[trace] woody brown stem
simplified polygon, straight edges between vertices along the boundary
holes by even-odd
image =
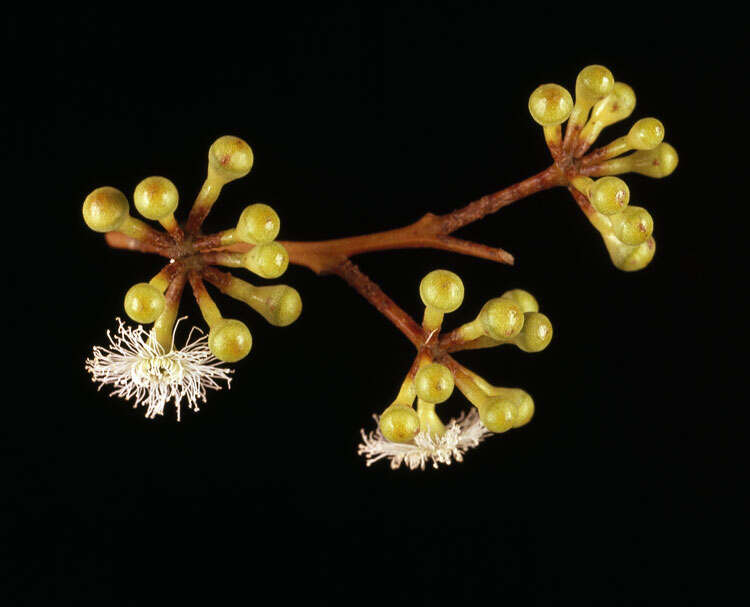
[[[402,309],[389,297],[383,292],[381,288],[366,275],[351,261],[347,260],[337,266],[334,272],[344,280],[395,325],[411,342],[418,349],[425,339],[424,331],[414,320],[411,316]]]

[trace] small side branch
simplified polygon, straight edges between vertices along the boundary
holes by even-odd
[[[397,327],[410,341],[417,349],[424,341],[425,337],[423,329],[416,323],[412,317],[401,308],[389,297],[385,294],[379,286],[375,283],[354,264],[347,260],[332,271],[344,280]]]

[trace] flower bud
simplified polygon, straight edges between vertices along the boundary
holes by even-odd
[[[627,157],[630,163],[630,171],[638,173],[655,178],[662,178],[671,174],[677,166],[679,158],[677,153],[674,147],[667,143],[663,142],[652,150],[637,152]]]
[[[577,77],[575,90],[576,96],[576,102],[589,106],[610,94],[614,87],[614,78],[611,72],[605,67],[598,65],[590,65],[582,69]]]
[[[482,324],[485,334],[496,340],[508,340],[518,335],[522,330],[524,323],[524,314],[520,307],[511,299],[502,297],[490,300],[483,307],[480,313],[479,318]]]
[[[136,186],[133,197],[134,204],[139,213],[147,219],[159,221],[173,214],[178,205],[179,197],[176,186],[167,178],[156,176],[152,176],[143,180]]]
[[[459,276],[452,272],[445,270],[434,270],[425,276],[420,284],[420,296],[425,306],[433,308],[443,313],[449,313],[458,309],[463,301],[464,295],[464,286]]]
[[[416,392],[419,398],[430,403],[441,403],[447,400],[452,394],[454,387],[454,380],[451,371],[444,365],[437,363],[430,363],[420,368],[415,378],[415,384]]]
[[[625,251],[615,263],[616,267],[621,270],[630,272],[640,270],[644,268],[650,263],[654,256],[655,252],[655,242],[652,236],[640,245],[632,247],[628,247]]]
[[[510,299],[516,303],[523,313],[530,312],[539,312],[539,306],[537,301],[533,295],[527,291],[520,289],[513,289],[506,292],[500,297]]]
[[[528,108],[533,119],[540,125],[545,127],[558,125],[564,122],[569,117],[573,107],[573,101],[569,92],[564,88],[556,84],[544,84],[534,90],[529,99]]]
[[[242,262],[245,267],[249,270],[263,278],[270,279],[277,278],[284,274],[288,266],[289,260],[288,254],[285,248],[280,244],[276,242],[272,242],[265,244],[257,245],[243,255]]]
[[[389,441],[402,443],[411,441],[420,431],[420,421],[416,412],[410,407],[398,404],[393,404],[386,409],[380,417],[379,422],[380,429],[384,437]]]
[[[590,118],[591,122],[596,124],[597,135],[605,127],[627,118],[634,110],[636,103],[636,97],[632,88],[628,85],[622,82],[615,82],[612,91],[605,97],[596,103],[592,109]]]
[[[209,348],[213,355],[218,359],[224,362],[236,362],[247,356],[251,349],[252,345],[252,337],[248,328],[243,322],[233,319],[222,319],[211,327],[208,340]]]
[[[502,433],[512,428],[514,424],[517,412],[517,407],[512,401],[499,397],[490,397],[485,404],[479,407],[480,419],[486,428],[494,433]]]
[[[270,243],[277,237],[280,229],[280,218],[273,208],[268,205],[260,203],[256,203],[245,208],[241,214],[235,230],[235,235],[240,241],[256,245]]]
[[[164,310],[165,306],[165,295],[149,283],[138,283],[131,287],[126,294],[124,302],[124,308],[128,316],[136,322],[143,324],[149,324],[155,322]]]
[[[253,152],[249,145],[242,139],[232,136],[223,136],[214,141],[209,150],[208,157],[208,174],[224,184],[242,177],[249,173],[253,165]]]
[[[619,212],[627,206],[629,202],[630,196],[629,188],[625,182],[617,177],[605,176],[595,181],[589,190],[588,195],[589,200],[592,205],[598,212],[608,216]]]
[[[663,124],[658,120],[654,118],[644,118],[636,122],[631,128],[625,139],[630,149],[641,150],[650,150],[656,147],[662,142],[665,133]]]
[[[129,204],[124,194],[116,188],[105,186],[92,191],[85,199],[82,210],[84,220],[88,227],[97,232],[108,232],[117,230],[126,220],[129,216]]]
[[[610,220],[615,234],[620,241],[627,245],[639,245],[646,241],[651,235],[654,227],[652,218],[646,209],[635,206],[631,206],[626,208],[623,212],[610,216]]]
[[[524,315],[525,318],[522,330],[513,341],[520,349],[526,352],[538,352],[545,349],[551,341],[553,330],[552,325],[548,317],[543,314],[536,312],[529,312]]]

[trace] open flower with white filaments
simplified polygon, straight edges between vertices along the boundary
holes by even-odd
[[[229,389],[233,370],[221,367],[219,360],[215,358],[209,349],[206,334],[193,340],[194,332],[203,333],[196,326],[191,330],[183,347],[178,349],[174,345],[174,334],[181,319],[177,321],[172,334],[172,344],[168,350],[161,346],[143,326],[129,327],[117,317],[118,328],[116,333],[107,332],[109,347],[94,346],[92,358],[86,360],[85,367],[92,377],[92,381],[99,384],[99,389],[110,384],[114,388],[110,395],[134,401],[133,407],[145,406],[147,419],[163,414],[165,405],[172,400],[177,412],[177,421],[180,421],[181,404],[184,399],[189,408],[198,411],[198,401],[206,402],[206,389],[219,390],[223,387],[217,381],[224,380]]]
[[[464,454],[470,449],[477,446],[491,433],[482,423],[475,408],[467,414],[462,413],[458,418],[450,420],[443,435],[434,435],[429,432],[419,432],[410,443],[391,442],[384,437],[379,427],[373,432],[366,434],[363,428],[361,432],[363,442],[358,445],[358,455],[365,455],[367,467],[384,458],[390,460],[391,469],[397,469],[403,464],[413,471],[418,468],[424,470],[429,460],[435,469],[440,464],[450,465],[453,461],[462,462]],[[377,415],[373,415],[377,424],[379,419]]]

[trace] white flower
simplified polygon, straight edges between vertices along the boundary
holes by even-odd
[[[189,408],[198,411],[198,400],[206,402],[206,389],[220,390],[222,386],[216,380],[224,380],[229,388],[232,370],[220,367],[220,362],[210,352],[205,335],[191,342],[194,330],[203,333],[196,328],[191,329],[185,344],[181,349],[174,348],[174,330],[171,348],[167,351],[140,325],[133,327],[127,326],[117,317],[119,326],[116,334],[112,335],[108,330],[109,347],[94,346],[92,358],[86,360],[85,367],[92,377],[92,381],[99,384],[99,389],[108,384],[114,387],[110,396],[117,396],[127,400],[133,399],[135,407],[143,404],[146,408],[146,418],[153,418],[157,415],[163,415],[165,404],[171,400],[176,408],[178,422],[180,418],[181,401],[186,400]]]
[[[358,455],[365,455],[367,467],[383,458],[388,458],[392,469],[397,469],[403,463],[412,470],[419,468],[424,470],[427,462],[431,460],[433,467],[437,468],[439,463],[450,465],[453,460],[461,462],[466,451],[476,446],[492,433],[481,423],[477,410],[472,408],[468,415],[463,413],[456,419],[451,420],[444,435],[432,437],[429,432],[421,432],[409,443],[391,442],[384,438],[379,428],[368,434],[362,428],[361,433],[363,441],[358,448]],[[374,419],[378,424],[378,416],[374,414]]]

